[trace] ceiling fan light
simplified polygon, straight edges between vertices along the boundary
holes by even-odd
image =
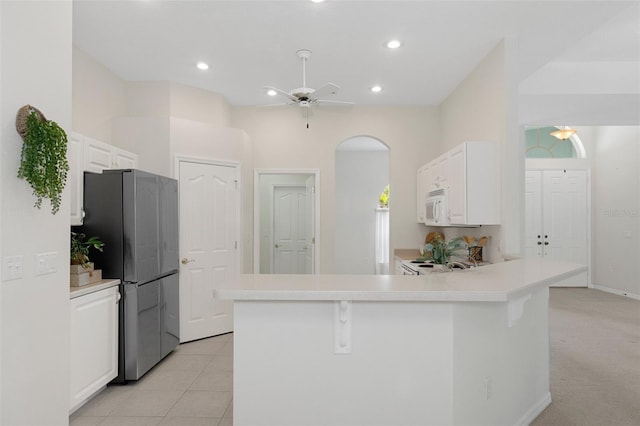
[[[370,87],[370,91],[374,93],[378,93],[382,91],[382,87],[378,85],[377,85]]]
[[[550,133],[550,135],[551,135],[561,140],[565,140],[569,138],[574,134],[576,133],[576,130],[571,128],[567,126],[565,126],[562,128],[557,130]]]
[[[395,49],[399,48],[402,44],[399,40],[391,40],[386,43],[386,47],[390,49]]]
[[[267,95],[272,96],[276,96],[277,94],[276,90],[270,89],[267,91]]]

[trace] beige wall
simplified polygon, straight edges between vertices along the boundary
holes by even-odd
[[[389,178],[391,191],[390,214],[390,230],[391,250],[398,248],[416,247],[423,238],[427,228],[416,223],[416,169],[424,163],[431,152],[437,150],[439,129],[437,109],[428,107],[354,107],[348,108],[331,107],[315,109],[306,129],[306,119],[297,107],[271,108],[234,108],[232,126],[245,130],[253,146],[253,168],[299,168],[320,170],[320,216],[321,224],[320,241],[321,273],[332,273],[334,269],[335,199],[335,147],[343,141],[353,136],[372,136],[389,146],[390,169]],[[246,181],[242,191],[253,191]]]
[[[72,100],[73,104],[72,119],[72,129],[77,132],[108,143],[112,143],[112,118],[124,115],[126,108],[126,84],[110,70],[100,64],[80,49],[73,47],[73,57]]]
[[[61,207],[57,215],[52,215],[49,201],[44,199],[41,210],[34,207],[35,199],[27,182],[15,176],[19,165],[22,141],[15,129],[16,111],[27,103],[34,105],[68,132],[72,123],[72,3],[67,1],[38,2],[0,1],[0,120],[0,182],[2,197],[0,203],[1,226],[0,249],[2,256],[23,256],[22,278],[8,281],[3,280],[0,286],[0,391],[0,425],[62,425],[68,423],[69,395],[69,234],[70,218],[68,192],[64,193]],[[35,255],[48,252],[57,252],[57,273],[35,276]]]

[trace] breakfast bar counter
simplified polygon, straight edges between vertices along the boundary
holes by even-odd
[[[234,425],[406,425],[529,424],[549,403],[548,285],[583,271],[586,266],[533,258],[506,262],[460,271],[413,276],[345,275],[240,275],[227,288],[218,290],[217,297],[234,300]]]

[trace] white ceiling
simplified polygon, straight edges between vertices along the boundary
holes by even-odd
[[[517,36],[519,78],[523,80],[548,63],[556,61],[579,63],[640,63],[640,9],[638,0],[564,1],[548,0],[394,1],[330,0],[318,5],[305,0],[255,1],[180,1],[140,0],[117,1],[74,0],[73,43],[126,81],[169,80],[221,93],[233,105],[261,105],[274,103],[274,99],[266,96],[263,86],[275,86],[288,91],[302,86],[301,64],[295,53],[298,49],[308,49],[314,52],[307,65],[307,86],[316,88],[329,81],[342,88],[332,99],[370,105],[438,105],[505,36]],[[392,51],[383,46],[391,38],[402,39],[403,47]],[[209,62],[210,69],[204,72],[195,68],[197,61]],[[384,87],[381,93],[373,94],[368,89],[376,83]]]

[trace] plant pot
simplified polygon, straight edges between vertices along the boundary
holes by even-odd
[[[451,270],[447,265],[441,264],[434,264],[432,270],[434,272],[450,272]]]
[[[93,262],[89,262],[84,265],[85,266],[78,264],[74,264],[70,265],[70,273],[73,274],[80,274],[86,272],[93,271],[94,269],[94,264]]]

